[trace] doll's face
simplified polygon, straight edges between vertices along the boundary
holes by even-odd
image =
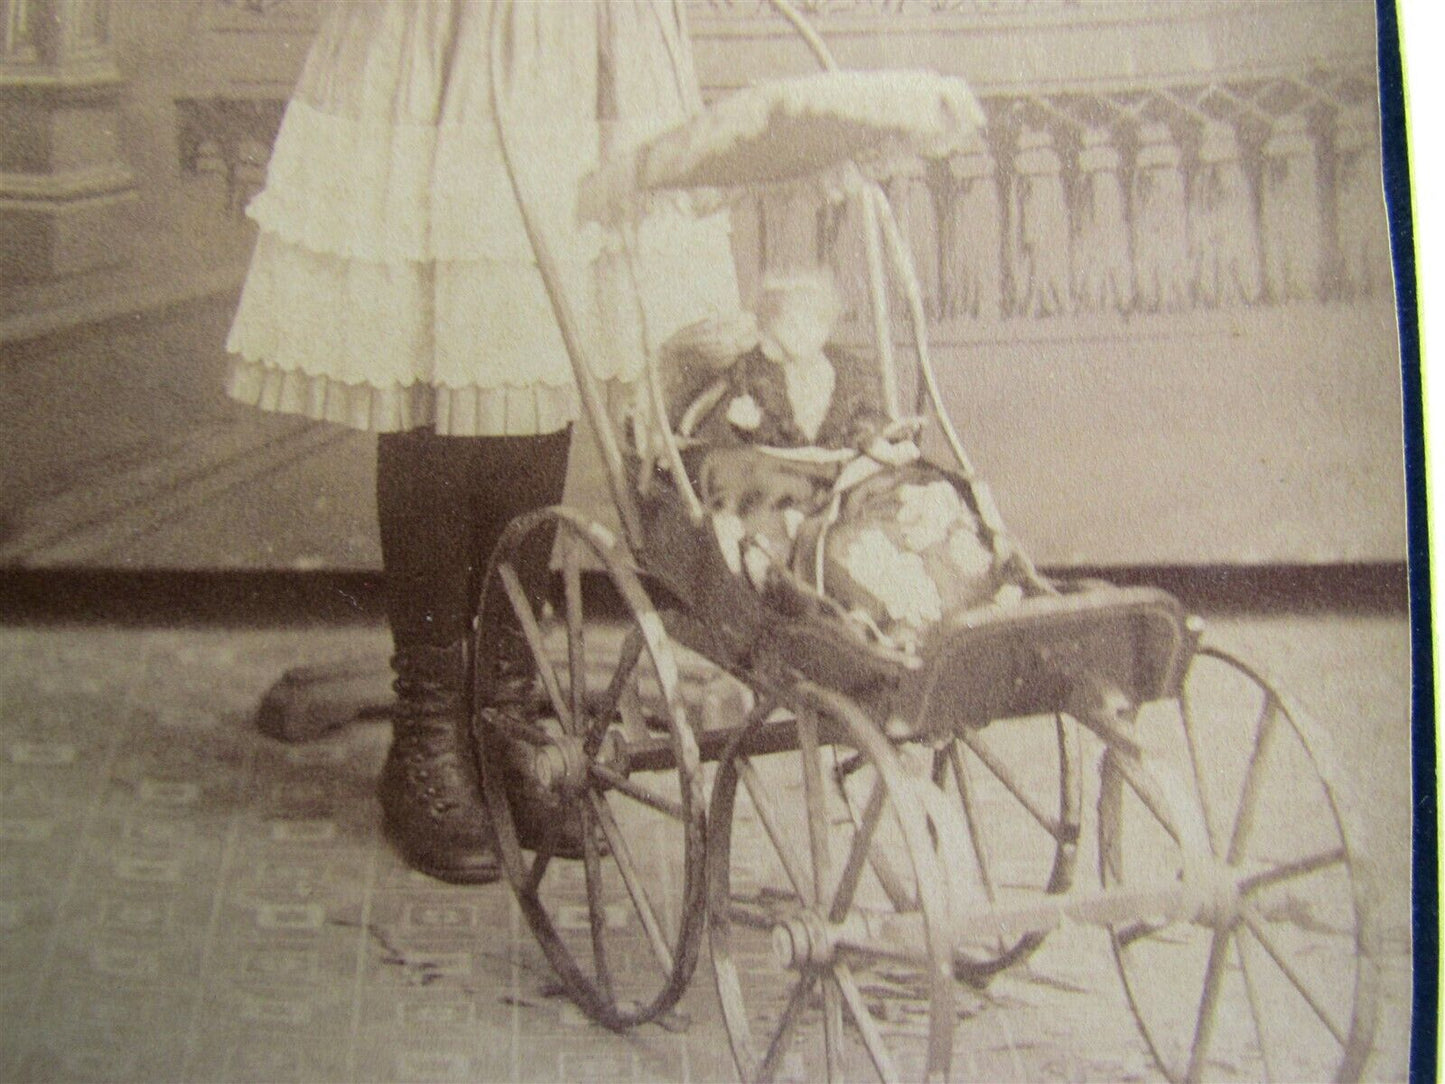
[[[793,281],[766,286],[758,307],[759,334],[766,354],[773,360],[785,365],[795,360],[816,357],[829,339],[840,310],[831,282],[821,278],[810,277]]]
[[[785,365],[794,359],[814,357],[821,351],[828,338],[831,328],[830,323],[806,305],[791,304],[784,307],[778,314],[776,319],[764,330],[764,334],[780,347],[781,358],[776,359]]]

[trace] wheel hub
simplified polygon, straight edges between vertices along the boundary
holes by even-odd
[[[541,726],[547,738],[547,742],[536,747],[532,767],[538,783],[544,788],[558,794],[574,794],[581,790],[587,779],[587,758],[581,740],[565,732],[557,720],[549,718],[541,720]]]
[[[1230,929],[1240,921],[1241,909],[1241,894],[1239,888],[1239,871],[1224,861],[1210,856],[1202,856],[1192,861],[1186,860],[1183,883],[1190,896],[1191,908],[1194,913],[1193,921],[1199,925],[1219,930]]]
[[[824,965],[832,961],[833,955],[833,942],[824,923],[817,915],[810,911],[788,919],[774,926],[771,935],[772,947],[776,958],[782,967],[795,970]]]

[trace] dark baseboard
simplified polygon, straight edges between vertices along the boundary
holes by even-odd
[[[302,623],[329,624],[373,623],[385,618],[381,575],[375,572],[204,571],[199,572],[0,568],[0,621],[11,623],[106,623],[132,626],[208,624],[255,626]],[[1205,613],[1295,613],[1403,615],[1408,611],[1406,566],[1402,563],[1373,564],[1238,566],[1170,566],[1048,569],[1049,574],[1067,578],[1098,577],[1124,586],[1151,585],[1171,592],[1190,610]],[[588,584],[588,594],[602,614],[616,605],[604,581],[595,576]]]
[[[384,600],[380,573],[359,572],[221,571],[160,571],[0,569],[0,620],[12,623],[86,622],[142,626],[176,624],[270,625],[300,623],[332,624],[371,623],[384,618]]]
[[[1314,565],[1226,565],[1115,567],[1045,569],[1048,574],[1065,578],[1097,577],[1122,586],[1155,586],[1174,594],[1189,609],[1203,613],[1263,612],[1407,614],[1408,610],[1408,582],[1405,562]]]

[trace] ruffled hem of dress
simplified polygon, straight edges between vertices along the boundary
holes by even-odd
[[[575,386],[534,385],[493,388],[469,387],[454,388],[417,383],[404,386],[378,387],[363,383],[351,383],[268,365],[241,357],[232,357],[226,387],[228,395],[239,402],[271,412],[288,414],[373,432],[399,432],[428,426],[442,436],[521,436],[544,435],[564,429],[579,417],[579,396]]]
[[[267,232],[313,252],[378,263],[478,260],[535,262],[496,137],[489,124],[430,125],[398,121],[365,122],[325,113],[298,98],[290,102],[268,166],[266,187],[250,202],[246,213]],[[584,263],[594,261],[604,242],[604,230],[595,224],[578,224],[575,202],[576,177],[593,165],[574,158],[565,170],[532,169],[522,181],[560,261]],[[552,132],[556,146],[588,147],[589,133]]]
[[[315,253],[264,232],[259,239],[225,348],[230,353],[286,371],[297,371],[346,384],[397,387],[418,383],[451,387],[561,386],[573,383],[574,373],[538,269],[525,263],[465,262],[376,264]],[[568,281],[573,294],[585,292],[590,275]]]

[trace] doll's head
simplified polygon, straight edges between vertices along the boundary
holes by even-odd
[[[755,305],[758,333],[762,351],[769,359],[781,364],[818,357],[843,310],[833,278],[825,270],[817,269],[783,276],[772,274],[763,280]]]

